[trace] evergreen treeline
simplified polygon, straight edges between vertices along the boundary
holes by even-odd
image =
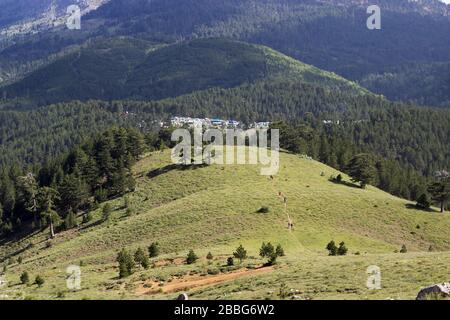
[[[49,226],[52,237],[56,228],[64,220],[64,228],[72,228],[76,223],[77,214],[81,211],[85,211],[110,198],[122,195],[127,192],[134,190],[135,183],[130,169],[146,148],[144,136],[136,130],[123,128],[113,128],[101,134],[72,149],[67,155],[49,160],[41,167],[33,172],[21,170],[16,166],[5,168],[0,172],[0,231],[3,235],[22,231],[22,227],[31,221],[31,229]]]
[[[102,102],[98,101],[76,102],[47,107],[31,112],[0,111],[1,137],[2,152],[0,156],[0,165],[6,163],[26,164],[44,160],[47,154],[54,155],[65,151],[83,136],[87,136],[114,124],[138,127],[144,130],[150,130],[159,124],[160,120],[167,120],[173,115],[200,117],[219,117],[236,119],[243,122],[305,119],[312,128],[324,130],[337,134],[347,141],[351,141],[360,152],[370,152],[399,163],[406,168],[418,171],[425,176],[431,176],[437,171],[450,168],[450,112],[444,109],[422,108],[387,101],[381,98],[372,96],[357,96],[339,92],[333,92],[310,85],[281,80],[279,81],[266,81],[230,89],[210,89],[171,99],[147,102],[131,101]]]

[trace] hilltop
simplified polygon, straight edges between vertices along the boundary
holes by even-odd
[[[192,298],[276,298],[282,282],[303,298],[317,299],[326,298],[414,298],[420,287],[447,280],[444,266],[450,262],[450,237],[447,231],[450,226],[450,216],[415,209],[412,203],[390,195],[373,187],[363,190],[349,184],[336,184],[327,180],[340,172],[309,158],[282,152],[280,160],[280,174],[272,179],[259,175],[259,167],[243,165],[178,168],[170,164],[170,150],[148,154],[137,163],[133,171],[137,182],[135,191],[125,196],[134,213],[126,215],[125,198],[121,197],[109,201],[113,209],[109,222],[101,222],[101,208],[92,212],[94,219],[72,230],[59,233],[54,240],[48,241],[48,231],[44,230],[21,240],[1,243],[2,258],[9,256],[12,264],[7,267],[6,278],[10,284],[4,293],[14,298],[73,298],[80,299],[131,298],[154,299],[175,297],[177,290],[187,290]],[[154,266],[148,270],[141,269],[128,278],[119,280],[117,265],[114,260],[119,249],[123,247],[133,251],[139,246],[145,249],[154,241],[160,242],[161,255],[151,261]],[[257,257],[262,241],[283,245],[286,254],[273,269],[257,269],[264,261]],[[65,290],[65,268],[70,265],[82,265],[82,291],[72,292]],[[378,265],[383,271],[383,290],[371,291],[366,288],[366,268],[371,265]],[[226,260],[240,243],[248,250],[250,258],[233,269],[226,269]],[[328,257],[324,246],[332,239],[337,242],[344,241],[349,249],[348,257]],[[43,288],[19,286],[19,276],[25,269],[34,277],[38,272],[46,281]],[[183,261],[189,249],[193,249],[202,258],[194,265],[185,265]],[[296,226],[290,231],[287,227],[287,214]],[[210,251],[215,259],[209,265],[204,257]],[[397,253],[403,244],[408,248],[408,253]],[[268,207],[269,213],[257,213],[261,207]],[[279,193],[288,199],[286,207]],[[16,262],[19,256],[24,260],[20,265]],[[350,179],[343,174],[344,182]]]

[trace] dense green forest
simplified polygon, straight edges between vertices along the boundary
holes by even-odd
[[[121,37],[95,42],[40,69],[18,82],[0,89],[4,99],[19,99],[22,106],[46,105],[51,103],[75,100],[101,99],[106,100],[118,99],[157,100],[168,97],[173,97],[199,90],[215,87],[229,88],[265,79],[283,78],[320,85],[328,88],[356,93],[368,93],[364,89],[349,81],[336,75],[302,63],[268,48],[226,39],[211,39],[195,40],[158,48],[146,41]]]
[[[83,29],[76,33],[60,28],[11,40],[0,53],[0,72],[5,84],[19,79],[33,70],[54,61],[54,55],[72,49],[77,46],[119,36],[130,36],[146,40],[153,44],[170,44],[189,39],[225,37],[268,46],[287,55],[361,83],[391,99],[411,100],[421,104],[447,106],[450,98],[446,78],[446,69],[436,67],[440,64],[449,64],[450,48],[447,38],[450,31],[450,23],[448,17],[448,7],[436,0],[415,2],[398,0],[356,1],[330,0],[323,1],[279,0],[256,1],[252,0],[154,0],[113,0],[83,18]],[[383,9],[382,30],[372,31],[365,28],[367,17],[367,4],[378,4]]]
[[[90,124],[95,122],[100,129],[103,124],[130,121],[131,125],[151,128],[161,120],[166,120],[174,115],[201,117],[218,117],[239,119],[245,123],[269,120],[291,120],[311,116],[315,126],[322,125],[334,130],[340,130],[362,150],[372,151],[386,158],[396,160],[421,172],[426,176],[430,176],[436,171],[450,167],[449,111],[429,108],[422,108],[390,102],[375,96],[360,96],[337,92],[331,92],[325,89],[297,82],[279,80],[243,85],[237,88],[225,89],[215,88],[196,92],[176,98],[150,102],[128,101],[107,102],[91,101],[84,103],[76,102],[46,107],[29,113],[16,111],[4,111],[0,112],[2,128],[3,164],[9,159],[23,163],[28,159],[42,159],[46,149],[52,155],[64,150],[64,145],[73,146],[72,133],[76,129],[75,137],[92,133],[95,127]],[[119,115],[124,111],[130,112],[126,117]],[[325,125],[322,121],[332,121]],[[60,131],[55,130],[59,125]]]
[[[50,159],[33,171],[24,171],[15,166],[4,168],[0,174],[1,231],[2,235],[50,226],[51,236],[55,234],[55,226],[60,226],[63,219],[66,230],[74,227],[73,222],[77,213],[81,210],[89,210],[109,198],[119,196],[134,189],[134,179],[131,174],[131,167],[146,148],[144,138],[139,132],[133,129],[117,128],[112,128],[74,148],[67,155]]]

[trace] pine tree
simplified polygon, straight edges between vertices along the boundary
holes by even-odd
[[[238,258],[241,264],[243,260],[247,258],[247,252],[242,245],[240,245],[233,254],[233,255],[237,260]]]
[[[132,257],[128,251],[123,248],[118,254],[116,260],[119,264],[119,276],[120,278],[124,278],[129,276],[133,273],[134,267],[134,261]]]
[[[89,196],[89,192],[88,187],[85,182],[81,179],[77,173],[75,173],[65,176],[61,184],[58,188],[58,191],[61,196],[59,203],[63,211],[67,212],[71,209],[77,211],[86,204]]]
[[[186,259],[186,263],[188,264],[192,264],[196,262],[198,258],[198,257],[192,249],[191,249],[188,254]]]
[[[440,210],[442,214],[445,210],[446,203],[450,200],[450,178],[447,172],[447,174],[443,173],[439,173],[437,177],[437,181],[434,182],[429,185],[428,190],[428,191],[431,195],[433,200],[439,202],[440,204]]]
[[[136,251],[134,255],[134,261],[138,264],[147,269],[149,265],[149,261],[147,256],[145,254],[144,250],[141,250],[143,249],[139,247]]]
[[[77,226],[76,214],[75,213],[73,210],[69,210],[69,212],[64,220],[64,226],[66,230],[72,229],[73,228]]]
[[[417,200],[416,206],[423,209],[429,209],[431,204],[429,198],[428,200],[428,196],[424,193],[420,195],[420,196]]]
[[[28,212],[30,212],[33,216],[33,220],[36,225],[37,221],[38,199],[39,186],[33,173],[28,173],[27,175],[19,178],[22,194],[22,200]]]
[[[20,279],[21,283],[24,284],[29,284],[29,276],[28,272],[25,271],[21,274]]]
[[[41,215],[46,221],[47,219],[50,229],[50,234],[51,238],[55,238],[54,226],[59,224],[61,221],[61,219],[57,212],[54,209],[56,200],[59,199],[59,195],[56,190],[49,187],[42,187],[39,195],[40,201]]]
[[[337,255],[338,255],[342,256],[347,254],[348,250],[347,247],[346,247],[344,242],[342,242],[339,244],[339,248],[337,250]]]
[[[34,282],[38,287],[42,287],[45,282],[45,280],[39,275],[37,276],[36,277]]]
[[[152,242],[148,249],[150,259],[151,258],[157,257],[159,254],[160,249],[159,248],[159,243],[157,242]]]
[[[368,154],[358,154],[351,159],[348,164],[347,167],[348,174],[351,176],[353,182],[360,183],[361,188],[365,188],[367,184],[369,184],[373,182],[376,176],[375,164],[372,156]]]
[[[210,261],[211,260],[213,260],[213,256],[211,252],[208,252],[207,257],[206,255],[206,259]]]
[[[329,255],[332,256],[336,256],[338,252],[338,248],[333,240],[331,241],[327,244],[326,248],[329,252]]]
[[[273,245],[270,242],[266,244],[266,243],[263,242],[261,247],[260,250],[260,256],[263,258],[267,258],[268,260],[267,265],[273,265],[282,252],[280,251],[277,252],[277,251]]]

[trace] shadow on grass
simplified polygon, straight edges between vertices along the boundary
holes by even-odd
[[[354,183],[346,181],[343,180],[339,181],[334,178],[330,178],[327,180],[335,184],[343,185],[349,187],[360,189],[362,187]]]
[[[94,222],[89,224],[90,225],[83,226],[78,229],[80,231],[88,230],[88,229],[92,228],[101,224],[106,221],[100,219]]]
[[[414,204],[408,203],[404,205],[406,208],[412,210],[416,210],[425,212],[434,213],[438,213],[440,212],[436,210],[431,208],[424,208],[416,205]]]
[[[198,165],[194,164],[185,165],[177,164],[170,164],[170,165],[150,171],[147,175],[147,177],[152,178],[158,177],[159,176],[176,170],[178,171],[195,170],[201,168],[207,167],[209,165],[205,164]]]

